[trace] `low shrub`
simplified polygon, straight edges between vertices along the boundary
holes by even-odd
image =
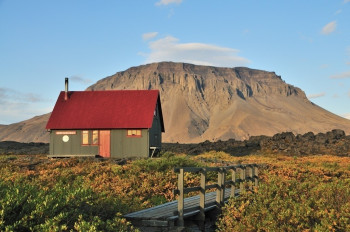
[[[218,231],[350,231],[350,178],[338,179],[336,178],[330,181],[314,174],[310,171],[307,178],[303,177],[302,181],[296,177],[288,179],[281,176],[272,175],[267,173],[268,178],[266,182],[260,184],[258,189],[253,193],[248,193],[242,194],[240,198],[231,199],[224,209],[220,219],[217,223]]]
[[[7,182],[0,180],[0,231],[68,231],[74,229],[78,231],[135,231],[133,227],[121,217],[120,210],[128,206],[123,205],[120,200],[112,198],[107,198],[101,194],[94,193],[91,188],[82,187],[81,181],[75,181],[70,184],[59,182],[55,184],[52,188],[43,188],[35,184],[21,181]]]

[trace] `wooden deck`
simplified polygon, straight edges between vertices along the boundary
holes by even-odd
[[[168,227],[175,226],[178,218],[178,203],[176,199],[175,201],[169,202],[162,205],[157,206],[139,211],[131,213],[124,215],[126,219],[131,221],[135,226],[147,226]],[[197,196],[189,197],[184,199],[184,218],[188,218],[196,215],[200,213],[199,204],[200,197],[198,194]],[[216,191],[205,194],[205,212],[207,212],[216,208],[217,208],[216,197]],[[225,188],[225,200],[228,200],[231,193],[231,188]],[[238,188],[235,192],[236,197],[239,194],[240,190]]]

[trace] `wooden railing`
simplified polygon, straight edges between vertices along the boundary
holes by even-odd
[[[197,216],[198,220],[204,222],[205,220],[205,194],[207,189],[216,189],[216,205],[220,207],[224,205],[225,201],[225,190],[226,186],[231,186],[231,191],[230,196],[233,197],[235,196],[236,188],[236,182],[239,187],[240,192],[245,191],[244,182],[249,182],[249,189],[253,190],[253,186],[258,186],[258,165],[254,164],[242,164],[238,165],[222,167],[207,167],[203,168],[197,167],[191,167],[175,168],[174,170],[178,175],[178,189],[173,192],[178,195],[178,226],[184,226],[184,194],[192,192],[199,191],[200,195],[199,208],[199,213]],[[184,172],[196,173],[200,173],[200,186],[190,187],[184,188]],[[207,179],[207,172],[217,172],[217,184],[206,185]],[[231,180],[226,181],[226,173],[231,171]]]

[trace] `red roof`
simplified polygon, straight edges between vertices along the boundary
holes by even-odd
[[[162,130],[164,133],[164,127],[160,101],[159,90],[108,90],[106,91],[72,91],[68,92],[68,100],[64,100],[65,92],[61,92],[58,98],[53,111],[47,124],[45,129],[127,129],[125,128],[133,129],[152,128],[154,113],[157,105],[160,118]]]

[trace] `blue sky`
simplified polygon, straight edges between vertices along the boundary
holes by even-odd
[[[336,114],[350,119],[350,0],[287,1],[275,0],[223,0],[219,1],[199,0],[132,0],[128,1],[106,0],[61,0],[57,1],[37,0],[0,0],[0,124],[8,124],[17,122],[51,111],[60,91],[64,89],[64,77],[70,77],[70,90],[83,90],[98,80],[130,67],[152,62],[165,61],[185,62],[226,67],[244,66],[274,72],[287,82],[304,90],[311,101]]]

